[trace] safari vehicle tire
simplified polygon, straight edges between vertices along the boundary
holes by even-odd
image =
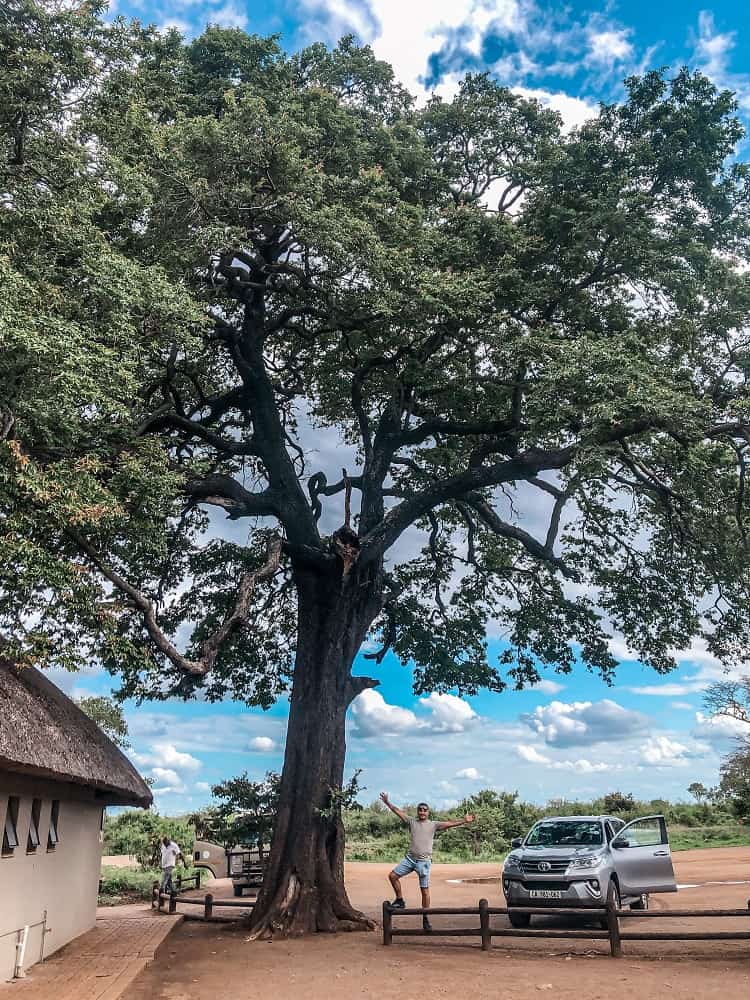
[[[508,914],[509,921],[512,927],[520,929],[529,927],[531,920],[531,914],[523,913],[515,913],[511,911]]]

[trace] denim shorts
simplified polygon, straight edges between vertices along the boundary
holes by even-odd
[[[427,889],[430,884],[430,878],[431,860],[416,860],[407,854],[403,859],[393,870],[398,877],[403,877],[415,871],[418,875],[420,888]]]

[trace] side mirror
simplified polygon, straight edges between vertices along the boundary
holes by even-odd
[[[511,844],[512,849],[520,848],[523,844],[523,838],[517,837],[512,839]]]
[[[627,848],[630,846],[627,838],[621,837],[616,837],[611,841],[611,846],[617,849]]]

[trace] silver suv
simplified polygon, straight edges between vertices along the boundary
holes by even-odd
[[[664,816],[651,816],[637,819],[627,824],[613,816],[567,816],[544,818],[535,824],[525,838],[515,838],[503,867],[503,889],[508,907],[551,906],[603,907],[611,886],[620,907],[629,905],[633,909],[647,909],[649,893],[677,891]],[[510,912],[509,919],[513,927],[529,927],[530,915]]]

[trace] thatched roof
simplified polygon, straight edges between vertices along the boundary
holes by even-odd
[[[32,667],[18,668],[0,658],[0,771],[4,770],[87,786],[96,789],[102,801],[111,804],[149,806],[152,802],[151,791],[128,759],[85,713],[38,670]]]

